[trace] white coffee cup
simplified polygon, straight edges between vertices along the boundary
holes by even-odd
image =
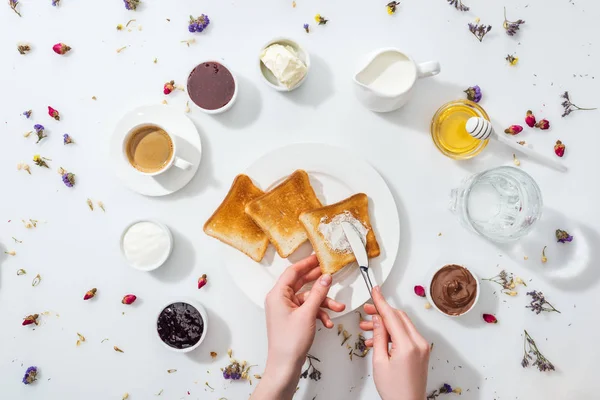
[[[126,161],[131,167],[133,169],[140,174],[147,176],[157,176],[167,171],[173,166],[182,170],[189,170],[193,165],[193,164],[177,156],[176,138],[160,125],[152,123],[145,123],[143,124],[139,124],[131,128],[125,136],[122,143],[122,154]],[[127,146],[131,137],[135,132],[144,127],[156,127],[163,130],[168,136],[171,142],[172,148],[172,154],[170,160],[160,170],[152,172],[143,172],[133,166],[128,156]]]
[[[409,56],[395,48],[385,48],[377,51],[371,55],[368,61],[354,76],[355,90],[356,96],[366,108],[376,112],[387,112],[395,110],[401,107],[409,101],[412,95],[413,87],[418,79],[437,75],[440,71],[440,64],[436,61],[417,63]]]

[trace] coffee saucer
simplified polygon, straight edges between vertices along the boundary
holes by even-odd
[[[198,169],[201,159],[202,147],[199,133],[191,120],[181,111],[166,105],[149,105],[140,107],[125,114],[117,124],[110,142],[110,151],[113,165],[117,175],[127,187],[141,194],[148,196],[162,196],[171,194],[181,189],[192,180]],[[158,176],[145,176],[136,171],[129,163],[123,154],[123,141],[129,131],[134,127],[141,124],[155,124],[160,126],[175,138],[177,151],[176,155],[191,163],[192,167],[188,171],[173,167]]]

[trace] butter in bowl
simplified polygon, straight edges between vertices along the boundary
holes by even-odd
[[[261,74],[267,84],[276,90],[281,91],[290,91],[299,87],[306,79],[310,66],[310,61],[309,54],[297,43],[290,39],[282,38],[278,38],[269,42],[262,48],[259,59],[259,65]]]

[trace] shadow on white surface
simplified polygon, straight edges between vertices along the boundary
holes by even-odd
[[[203,343],[198,348],[191,352],[186,354],[193,361],[205,366],[215,363],[218,365],[224,365],[229,363],[227,353],[223,351],[217,355],[217,361],[212,359],[210,353],[214,351],[219,351],[219,349],[227,349],[231,348],[231,333],[227,324],[218,314],[209,309],[204,306],[207,312],[208,330]]]
[[[553,209],[545,207],[541,218],[529,234],[515,243],[507,244],[496,244],[502,250],[513,260],[520,263],[556,287],[564,290],[575,291],[588,289],[597,283],[600,278],[600,268],[596,265],[600,255],[600,234],[589,226],[573,220]],[[556,229],[562,229],[568,231],[574,238],[571,243],[558,243],[555,236]],[[545,264],[541,262],[542,249],[547,246],[545,253],[548,260]],[[528,256],[528,260],[523,259]]]
[[[492,314],[496,316],[501,299],[498,295],[499,291],[499,286],[488,281],[482,281],[479,276],[480,292],[478,302],[469,313],[453,319],[453,320],[469,329],[483,329],[488,327],[486,323],[482,323],[482,314]]]
[[[235,75],[239,86],[238,98],[229,111],[219,114],[211,115],[214,119],[228,128],[235,129],[243,129],[253,124],[258,118],[262,109],[262,99],[259,91],[253,82],[241,75]]]
[[[196,258],[195,251],[192,244],[187,237],[172,227],[169,227],[172,233],[174,241],[173,251],[171,255],[164,265],[157,269],[150,272],[151,276],[163,282],[178,282],[183,280],[189,276],[194,268]]]
[[[325,61],[317,55],[311,54],[311,65],[310,70],[305,82],[298,88],[290,92],[279,92],[280,95],[300,105],[311,106],[315,108],[321,105],[328,99],[332,97],[334,93],[334,89],[333,85],[334,77],[331,69]]]

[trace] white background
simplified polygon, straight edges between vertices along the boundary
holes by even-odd
[[[379,170],[392,189],[399,209],[402,235],[396,266],[382,289],[390,301],[406,310],[425,337],[435,344],[430,361],[429,391],[445,382],[463,388],[463,399],[570,399],[596,396],[597,344],[597,304],[600,210],[599,112],[577,112],[561,120],[560,94],[566,89],[579,106],[600,106],[598,37],[600,6],[592,0],[506,1],[510,18],[527,20],[517,37],[507,37],[502,28],[502,2],[470,0],[471,12],[461,13],[442,0],[403,0],[395,16],[386,15],[385,1],[295,0],[248,1],[144,1],[137,12],[126,11],[121,1],[62,0],[61,8],[52,8],[49,1],[22,0],[20,19],[4,3],[0,9],[1,171],[0,238],[2,249],[18,251],[15,257],[0,255],[0,398],[14,399],[120,399],[126,391],[132,400],[150,399],[163,388],[162,398],[245,399],[254,388],[243,382],[223,382],[219,369],[227,364],[226,349],[263,369],[266,353],[264,314],[233,286],[219,257],[221,244],[203,234],[202,225],[222,200],[234,176],[265,152],[293,142],[323,142],[356,150]],[[439,154],[429,137],[429,122],[436,109],[447,101],[464,97],[463,89],[478,83],[485,94],[481,103],[499,129],[523,122],[527,108],[552,122],[550,131],[526,129],[519,137],[551,157],[556,138],[568,146],[563,161],[571,169],[564,175],[521,158],[522,168],[534,177],[543,191],[546,212],[536,231],[518,245],[500,248],[464,230],[447,208],[449,191],[468,175],[498,165],[512,165],[512,151],[492,145],[476,160],[458,163]],[[228,113],[214,117],[194,111],[190,114],[201,134],[204,151],[201,169],[186,189],[166,198],[147,198],[127,190],[112,173],[107,145],[115,123],[126,112],[140,105],[161,103],[163,83],[172,79],[183,85],[190,69],[208,57],[220,57],[231,67],[241,83],[238,101]],[[530,289],[541,290],[562,313],[535,315],[528,308],[524,289],[516,298],[498,294],[499,287],[484,283],[479,308],[465,318],[451,319],[424,307],[424,301],[412,293],[431,267],[449,262],[466,264],[481,277],[491,277],[504,268],[528,280]],[[420,83],[411,102],[401,111],[380,115],[365,110],[353,97],[352,76],[364,54],[384,46],[398,46],[419,61],[438,59],[443,73]],[[369,358],[350,361],[335,332],[319,331],[311,353],[321,359],[322,381],[301,381],[297,399],[376,399]],[[208,309],[211,328],[201,349],[189,356],[168,352],[156,338],[153,326],[158,309],[170,298],[179,295],[193,296]],[[126,266],[118,247],[120,231],[132,220],[151,217],[167,223],[175,235],[176,247],[169,264],[153,273],[141,273]],[[311,54],[312,69],[304,87],[293,93],[277,93],[260,81],[256,59],[262,44],[276,36],[288,36],[301,42]],[[558,370],[549,374],[521,368],[523,328],[528,330]],[[187,15],[209,14],[212,23],[204,34],[187,33]],[[467,23],[477,17],[494,27],[481,44],[468,32]],[[49,137],[39,144],[22,136],[35,123],[45,124]],[[26,367],[38,365],[41,379],[30,387],[20,383]],[[75,188],[65,188],[56,170],[60,165],[78,176]],[[37,328],[20,326],[25,315],[50,311]],[[572,244],[555,245],[554,229],[566,229],[576,237]],[[52,159],[50,171],[34,167],[30,159],[37,153]],[[184,110],[187,94],[179,91],[167,97],[169,103]],[[134,17],[144,30],[118,31],[114,27]],[[52,53],[51,45],[63,41],[74,49],[65,57]],[[339,320],[356,336],[357,315],[351,314]],[[87,209],[86,198],[104,201],[106,213]],[[488,326],[480,318],[481,312],[496,313],[500,323]],[[18,54],[15,44],[29,41],[33,49],[26,57]],[[133,306],[123,306],[119,299],[128,292],[140,297]],[[34,230],[26,230],[20,221],[29,218],[44,221]],[[48,104],[62,112],[60,123],[45,114]],[[513,52],[521,59],[516,67],[509,67],[503,58]],[[198,292],[195,280],[207,272],[209,284]],[[317,12],[331,20],[326,26],[316,26],[313,17]],[[23,160],[32,165],[32,176],[15,168]],[[97,286],[98,297],[85,303],[82,295]],[[71,134],[77,144],[63,147],[62,133]],[[542,246],[547,245],[548,264],[539,262]],[[76,348],[77,331],[86,336],[87,342]],[[38,272],[42,283],[33,289],[30,282]],[[189,48],[179,42],[193,37],[198,41]],[[19,114],[33,108],[31,121]],[[304,22],[311,23],[310,35],[301,28]],[[209,351],[220,353],[217,361],[211,361]],[[18,268],[27,269],[27,276],[16,276]],[[205,381],[216,390],[206,392]],[[113,344],[126,352],[116,354]],[[130,46],[118,55],[115,49]]]

